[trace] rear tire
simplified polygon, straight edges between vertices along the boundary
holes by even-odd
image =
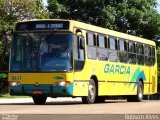
[[[144,91],[143,85],[141,81],[139,81],[137,85],[137,95],[135,96],[129,96],[127,99],[128,102],[142,102],[143,98],[143,89]]]
[[[93,79],[90,79],[88,91],[88,96],[83,96],[82,99],[82,103],[87,104],[93,104],[95,102],[96,94],[96,87],[95,83]]]
[[[32,96],[32,98],[35,104],[37,105],[41,105],[45,104],[47,97],[37,96]]]
[[[137,87],[138,87],[137,90],[136,102],[142,102],[143,100],[143,92],[144,90],[143,85],[141,81],[139,81]]]

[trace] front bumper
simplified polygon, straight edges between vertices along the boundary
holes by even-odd
[[[43,96],[52,97],[66,97],[73,96],[73,83],[69,84],[71,85],[66,86],[50,85],[45,84],[37,86],[33,85],[26,84],[15,86],[11,86],[9,90],[10,95],[16,95],[31,96],[39,95]],[[33,93],[33,91],[42,91],[42,93],[38,94]]]

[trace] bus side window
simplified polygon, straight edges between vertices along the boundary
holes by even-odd
[[[117,39],[114,37],[110,37],[108,38],[109,42],[109,50],[108,55],[109,53],[108,57],[109,55],[109,61],[114,62],[118,62],[118,54],[117,47],[118,49]]]
[[[130,41],[128,43],[128,63],[131,64],[136,64],[136,56],[135,43]]]
[[[151,58],[150,60],[151,51],[150,47],[147,45],[145,45],[144,48],[145,61],[145,65],[150,66],[150,64]]]
[[[84,66],[85,60],[85,43],[84,38],[85,37],[81,36],[74,35],[74,69],[77,70],[82,70]]]
[[[126,40],[122,39],[119,39],[119,61],[125,63],[123,62],[127,62],[128,57],[127,52],[127,44]]]
[[[86,34],[87,42],[87,55],[89,59],[94,59],[94,61],[97,57],[96,50],[96,39],[95,34],[89,32],[89,33]]]
[[[137,43],[137,64],[142,65],[144,65],[144,51],[143,44]]]
[[[79,52],[79,59],[81,60],[85,60],[85,44],[84,37],[82,36],[78,36],[78,44],[79,48],[78,46]]]
[[[153,67],[156,61],[155,58],[155,47],[151,47],[151,64]]]
[[[97,51],[98,59],[101,60],[108,60],[108,54],[107,45],[107,41],[106,37],[105,37],[102,35],[98,35],[97,38]]]

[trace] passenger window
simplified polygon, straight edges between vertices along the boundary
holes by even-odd
[[[155,49],[156,48],[152,47],[152,57],[155,57]]]
[[[113,50],[116,50],[117,48],[117,41],[114,37],[110,37],[109,40],[109,48]]]
[[[105,37],[100,35],[98,35],[97,40],[97,46],[101,48],[105,48]]]
[[[144,53],[143,44],[137,43],[137,64],[142,65],[144,65]]]
[[[137,54],[144,54],[143,45],[141,44],[137,44]]]
[[[128,57],[127,50],[127,45],[125,40],[124,39],[120,39],[119,42],[119,61],[122,62],[127,62]]]
[[[145,45],[144,49],[145,61],[145,65],[151,66],[149,65],[151,65],[150,61],[151,63],[151,57],[150,59],[151,52],[151,48],[149,46]]]
[[[107,38],[109,39],[108,43],[109,41],[109,48],[108,55],[109,53],[108,57],[109,55],[109,61],[116,62],[118,62],[118,55],[117,46],[117,42],[116,38],[112,37]]]
[[[92,33],[87,33],[87,45],[92,46],[96,46],[95,37],[96,36]]]
[[[128,43],[128,63],[131,64],[136,64],[136,56],[135,47],[135,43],[130,41]]]
[[[127,51],[127,45],[125,40],[124,39],[120,39],[119,42],[119,47],[120,51]]]
[[[129,42],[128,47],[128,52],[136,53],[135,52],[135,43],[131,42]]]
[[[98,59],[101,60],[108,60],[108,51],[106,47],[107,47],[107,39],[102,35],[98,35],[97,40],[97,51]]]
[[[88,58],[91,59],[96,59],[97,58],[96,53],[96,39],[95,34],[91,33],[87,33],[86,35],[87,41],[87,45],[88,43],[87,48]]]
[[[151,65],[154,65],[156,61],[155,58],[155,47],[152,47],[151,50],[152,50],[151,53]]]

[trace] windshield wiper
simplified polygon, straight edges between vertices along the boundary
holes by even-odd
[[[28,31],[24,30],[24,31],[27,35],[27,36],[33,40],[35,40],[35,38],[34,38],[30,35]]]

